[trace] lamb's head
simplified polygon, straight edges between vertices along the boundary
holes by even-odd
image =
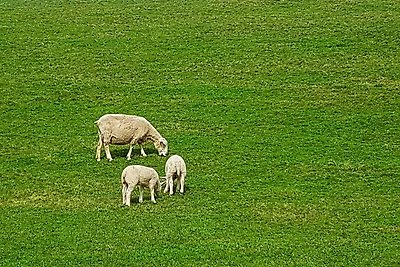
[[[165,138],[161,138],[155,142],[154,141],[154,145],[158,152],[160,156],[166,156],[168,152],[168,143],[166,139]]]

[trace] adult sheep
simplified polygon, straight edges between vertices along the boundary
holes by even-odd
[[[184,194],[184,186],[186,174],[186,165],[183,159],[183,158],[178,155],[172,155],[167,161],[165,166],[166,180],[166,186],[163,193],[167,193],[169,189],[169,194],[172,195],[173,193],[173,182],[176,178],[177,182],[177,186],[176,191],[180,190],[180,193]]]
[[[109,144],[122,145],[130,145],[129,151],[126,159],[131,160],[132,149],[135,144],[139,144],[141,148],[141,155],[146,156],[142,144],[148,141],[152,141],[160,156],[166,156],[168,152],[168,143],[166,139],[162,137],[158,131],[143,117],[120,114],[106,114],[95,122],[98,128],[99,141],[97,146],[96,157],[97,161],[100,161],[102,145],[104,147],[107,159],[111,161],[112,159],[109,148]]]
[[[130,206],[131,194],[135,187],[139,185],[139,203],[143,203],[143,192],[145,187],[150,189],[151,197],[151,201],[156,204],[155,195],[155,191],[160,192],[161,188],[159,177],[158,173],[152,168],[139,165],[132,165],[125,168],[122,173],[121,177],[122,189],[122,197],[123,205]]]

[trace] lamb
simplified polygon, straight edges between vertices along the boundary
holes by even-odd
[[[165,166],[166,180],[166,186],[163,193],[167,193],[169,189],[169,194],[172,195],[173,193],[173,180],[177,179],[177,186],[176,191],[180,190],[180,193],[184,194],[184,186],[186,174],[186,165],[183,159],[183,158],[178,155],[172,155],[167,161]]]
[[[123,171],[121,176],[122,190],[122,197],[123,205],[130,206],[131,194],[135,187],[139,185],[139,203],[143,203],[143,195],[144,187],[150,188],[151,197],[151,201],[156,204],[155,195],[155,190],[160,193],[161,188],[159,176],[157,172],[152,168],[139,165],[131,165],[126,167]]]
[[[146,156],[142,145],[147,141],[152,141],[160,156],[166,156],[168,152],[168,143],[166,139],[162,137],[158,131],[143,117],[120,114],[106,114],[95,122],[98,128],[99,141],[97,146],[96,157],[97,161],[100,161],[102,145],[104,147],[106,156],[109,161],[113,161],[109,149],[109,144],[122,145],[130,144],[129,152],[126,157],[129,161],[131,159],[132,149],[135,144],[139,144],[141,148],[141,155]]]

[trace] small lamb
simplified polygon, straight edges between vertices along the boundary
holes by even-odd
[[[165,166],[166,180],[166,186],[163,193],[167,193],[169,189],[169,193],[171,196],[174,192],[173,191],[173,180],[177,179],[177,186],[176,190],[183,194],[184,192],[184,186],[186,174],[186,165],[183,159],[183,158],[178,155],[172,155],[167,161]]]
[[[151,201],[156,204],[155,195],[155,190],[160,193],[161,187],[158,173],[152,168],[147,167],[139,165],[132,165],[125,168],[122,173],[121,177],[122,189],[122,197],[123,205],[130,206],[131,194],[135,187],[139,185],[139,203],[143,203],[143,192],[145,187],[150,189],[151,197]]]
[[[143,117],[120,114],[106,114],[95,122],[98,128],[99,141],[97,146],[96,157],[97,161],[100,161],[102,145],[104,147],[107,159],[111,161],[112,159],[109,148],[109,144],[122,145],[130,144],[130,148],[126,159],[131,160],[132,149],[135,144],[139,144],[141,148],[141,155],[146,157],[142,144],[148,141],[152,141],[160,156],[166,156],[168,152],[168,143],[166,139],[162,137],[158,131]]]

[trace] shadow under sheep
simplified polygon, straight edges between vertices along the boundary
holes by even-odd
[[[118,148],[118,146],[110,146],[110,152],[114,160],[115,159],[120,158],[125,158],[126,160],[126,157],[129,151],[129,147],[127,148]],[[159,157],[158,152],[154,147],[152,148],[148,148],[144,147],[145,153],[148,155],[146,156],[151,156],[155,155]],[[135,149],[135,147],[132,151],[132,158],[139,157],[143,157],[140,152],[140,148]],[[104,150],[102,150],[101,158],[102,160],[105,159],[106,161],[106,156]]]
[[[143,198],[143,203],[139,203],[139,190],[137,186],[133,191],[131,197],[131,205],[134,204],[142,205],[145,204],[153,205],[155,204],[151,202],[151,198],[148,187],[147,189],[146,187],[144,193]],[[163,192],[164,187],[162,185],[162,191],[161,189],[160,193],[156,193],[156,199],[157,203],[155,205],[159,202],[162,202],[164,198],[171,197],[170,195]],[[182,194],[178,192],[176,192],[176,184],[174,184],[174,195],[172,196],[184,196],[190,193],[191,189],[191,187],[185,184],[185,192]],[[127,207],[129,206],[123,205],[119,205],[122,207]]]

